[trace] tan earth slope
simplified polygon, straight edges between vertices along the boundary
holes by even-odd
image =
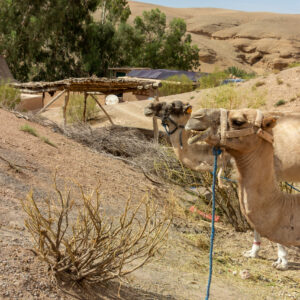
[[[38,259],[31,250],[33,246],[32,241],[24,225],[25,214],[21,208],[20,199],[25,197],[32,187],[38,204],[43,206],[43,198],[51,193],[53,173],[58,170],[58,181],[61,186],[71,178],[75,179],[85,187],[91,189],[100,179],[102,202],[103,206],[109,215],[118,215],[122,209],[127,198],[131,195],[134,201],[138,201],[147,191],[151,190],[156,198],[161,201],[170,190],[175,193],[178,201],[199,201],[179,187],[167,184],[155,185],[145,177],[141,170],[103,153],[99,153],[43,126],[18,118],[13,114],[0,109],[0,183],[0,299],[73,299],[72,297],[64,295],[51,284],[47,272],[47,266]],[[168,242],[164,248],[165,255],[163,259],[155,261],[129,276],[128,281],[121,286],[121,299],[132,300],[154,299],[161,300],[195,300],[204,297],[208,271],[208,249],[196,246],[204,237],[209,238],[209,223],[191,219],[188,214],[184,217],[176,217],[170,232]],[[299,269],[299,255],[295,252],[291,252],[289,258],[292,268],[284,274],[272,268],[269,261],[276,258],[276,247],[264,240],[264,248],[259,259],[249,260],[240,254],[250,247],[252,238],[250,233],[238,233],[220,223],[217,227],[214,252],[214,272],[211,290],[211,299],[245,300],[252,299],[281,299],[288,294],[289,299],[298,300],[300,283],[298,275]],[[111,285],[108,289],[99,291],[99,299],[118,299],[119,286]],[[35,129],[39,134],[55,144],[55,148],[38,138],[20,130],[25,123]],[[252,279],[246,281],[235,275],[247,268],[252,275]],[[87,299],[84,295],[81,299]]]
[[[200,49],[201,70],[211,72],[215,67],[224,68],[231,66],[235,66],[260,72],[266,69],[282,69],[290,63],[300,61],[300,13],[295,15],[260,12],[246,12],[231,10],[211,8],[173,8],[149,4],[133,1],[129,1],[130,7],[132,13],[131,20],[136,16],[141,15],[143,11],[158,8],[167,15],[167,21],[175,17],[184,19],[187,24],[187,31],[192,34],[193,41]]]

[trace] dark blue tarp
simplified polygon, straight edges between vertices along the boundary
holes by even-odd
[[[171,70],[163,69],[152,69],[148,70],[134,70],[128,73],[127,76],[132,77],[140,78],[153,79],[163,80],[175,75],[179,76],[181,75],[185,75],[190,79],[195,82],[201,77],[205,75],[207,75],[207,73],[203,73],[188,71]]]
[[[221,84],[226,84],[233,83],[244,82],[244,80],[242,79],[227,79],[223,80]]]

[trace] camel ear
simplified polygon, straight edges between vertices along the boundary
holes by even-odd
[[[186,107],[184,109],[184,113],[189,114],[193,113],[192,112],[192,106],[190,105],[186,105]]]
[[[272,117],[266,117],[263,119],[262,126],[263,129],[273,128],[276,124],[278,118],[274,116],[270,116]]]

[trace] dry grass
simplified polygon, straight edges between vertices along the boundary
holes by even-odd
[[[35,129],[29,125],[27,124],[23,125],[20,129],[21,131],[26,132],[36,137],[39,137],[39,135],[36,130],[37,129]]]
[[[176,158],[173,149],[162,136],[161,139],[162,146],[154,144],[152,140],[153,135],[152,131],[143,130],[139,129],[114,126],[92,130],[89,126],[80,124],[79,125],[65,128],[60,130],[69,137],[99,152],[111,155],[126,162],[142,169],[147,178],[158,184],[162,184],[169,182],[186,188],[189,193],[193,193],[188,189],[195,186],[197,190],[195,195],[199,197],[197,207],[206,213],[210,213],[211,203],[206,199],[206,195],[211,194],[212,176],[209,172],[196,172],[184,167],[182,163]],[[217,187],[217,213],[224,217],[223,219],[226,223],[230,223],[237,231],[244,231],[250,228],[240,212],[237,191],[237,185],[233,182],[228,182],[228,188],[223,188]],[[178,215],[185,216],[187,211],[177,204],[175,210]],[[227,177],[230,176],[230,170],[228,170]]]
[[[20,130],[24,132],[26,132],[36,137],[40,138],[40,140],[41,140],[45,143],[53,147],[57,148],[57,146],[46,137],[42,136],[41,137],[39,133],[38,133],[36,129],[27,124],[26,124],[22,126],[21,126]]]
[[[70,97],[69,103],[67,109],[67,122],[70,123],[79,123],[85,121],[83,120],[84,104],[84,96],[80,94],[71,94]],[[96,117],[99,111],[95,101],[90,97],[88,97],[87,100],[86,105],[87,103],[86,110],[86,120],[90,120]]]
[[[242,107],[254,108],[258,108],[264,105],[266,100],[265,99],[268,91],[260,89],[261,90],[253,89],[239,89],[234,85],[228,84],[207,91],[203,91],[201,99],[195,106],[196,110],[200,108],[217,108],[234,109]]]
[[[21,96],[19,90],[12,88],[9,84],[9,82],[7,82],[0,80],[0,106],[9,109],[14,109],[21,101]]]
[[[133,205],[129,198],[122,213],[119,217],[108,218],[105,214],[101,204],[99,187],[89,193],[84,192],[83,186],[78,185],[81,195],[81,204],[77,206],[69,188],[63,192],[58,188],[54,178],[56,197],[45,199],[46,209],[41,208],[31,191],[26,198],[21,200],[23,208],[27,215],[25,224],[33,238],[35,250],[42,260],[48,263],[52,275],[58,283],[72,283],[89,292],[89,284],[104,283],[113,279],[120,279],[144,265],[154,258],[158,251],[164,243],[172,218],[172,212],[169,205],[160,213],[158,208],[149,195],[145,195],[137,205]]]
[[[284,82],[281,78],[277,77],[276,80],[278,85],[282,85]]]
[[[209,172],[195,172],[183,166],[181,162],[177,160],[173,152],[173,148],[164,152],[164,154],[156,159],[154,163],[156,174],[161,178],[174,184],[187,188],[188,191],[199,197],[199,201],[197,201],[196,207],[203,211],[205,213],[209,214],[211,210],[212,181],[214,176]],[[234,227],[236,231],[245,231],[251,228],[241,213],[238,198],[237,185],[238,184],[232,181],[227,181],[227,187],[222,187],[216,186],[216,213],[222,216],[225,223],[229,223]],[[195,192],[191,192],[188,188],[193,187],[195,188]],[[226,176],[230,178],[230,170],[228,170]],[[199,217],[196,213],[193,217]]]

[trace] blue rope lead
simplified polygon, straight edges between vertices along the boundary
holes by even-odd
[[[214,228],[215,220],[215,187],[216,183],[217,167],[217,160],[222,151],[218,148],[213,147],[214,163],[213,174],[212,193],[212,220],[211,233],[210,246],[209,265],[209,276],[208,280],[206,298],[204,299],[208,300],[209,299],[209,295],[211,282],[213,265],[213,246],[215,230]]]
[[[300,190],[295,187],[292,185],[286,182],[284,183],[293,189],[298,192],[300,192]]]

